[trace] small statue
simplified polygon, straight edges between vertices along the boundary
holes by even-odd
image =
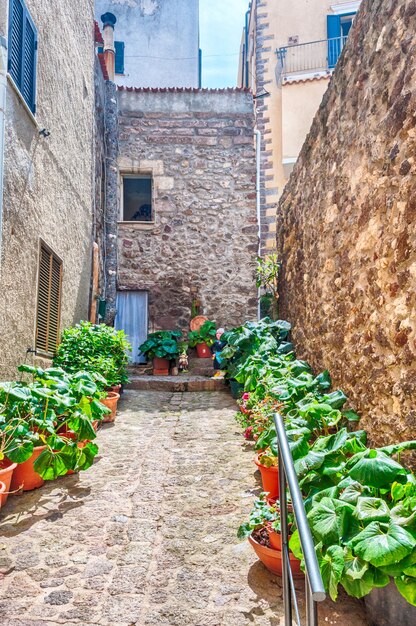
[[[220,356],[220,353],[225,346],[227,341],[220,340],[225,331],[223,327],[216,330],[216,341],[212,344],[211,349],[213,361],[214,375],[215,378],[220,378],[224,376],[224,372],[221,370],[222,360]]]
[[[179,372],[188,372],[188,366],[189,368],[187,351],[188,347],[188,344],[184,342],[183,341],[180,345],[180,352],[178,360],[178,368]]]

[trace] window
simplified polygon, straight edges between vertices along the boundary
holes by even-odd
[[[23,0],[10,0],[9,26],[8,41],[8,71],[13,80],[32,113],[35,113],[36,107],[35,103],[36,91],[37,38],[37,32],[31,17],[25,5]]]
[[[355,16],[355,12],[346,14],[328,15],[327,20],[328,57],[328,67],[331,68],[335,67],[342,50],[344,46]]]
[[[115,49],[115,74],[124,74],[124,42],[119,41],[115,41],[114,43]]]
[[[35,345],[38,352],[50,355],[54,355],[59,338],[62,272],[62,261],[41,241],[40,253],[37,302],[36,335]]]
[[[129,176],[125,175],[123,178],[123,208],[122,221],[136,221],[147,222],[152,221],[153,216],[152,207],[152,180],[150,176]]]

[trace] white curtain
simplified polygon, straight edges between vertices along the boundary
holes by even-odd
[[[147,339],[148,329],[148,293],[145,291],[128,291],[124,292],[118,292],[117,297],[117,312],[115,320],[115,328],[118,330],[124,330],[132,347],[132,351],[129,355],[129,361],[133,363],[141,363],[146,362],[146,358],[139,353],[139,346]]]

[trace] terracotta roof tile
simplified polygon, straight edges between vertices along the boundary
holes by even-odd
[[[109,77],[105,61],[104,53],[98,53],[98,57],[103,75],[103,76],[105,80],[109,80]]]
[[[236,92],[251,93],[251,90],[247,88],[218,88],[214,89],[204,88],[182,88],[178,87],[164,88],[136,87],[128,87],[120,85],[117,90],[124,91],[146,93],[207,93],[229,93]]]
[[[104,42],[100,28],[97,21],[94,21],[94,39],[95,43],[102,44],[104,44]]]

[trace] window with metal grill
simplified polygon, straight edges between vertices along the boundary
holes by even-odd
[[[9,18],[8,71],[19,91],[32,112],[35,113],[36,83],[37,45],[37,30],[23,0],[10,0],[9,7]]]
[[[62,275],[62,262],[42,241],[40,251],[37,307],[36,330],[36,351],[44,354],[51,355],[55,353],[59,338],[60,322],[61,291]]]

